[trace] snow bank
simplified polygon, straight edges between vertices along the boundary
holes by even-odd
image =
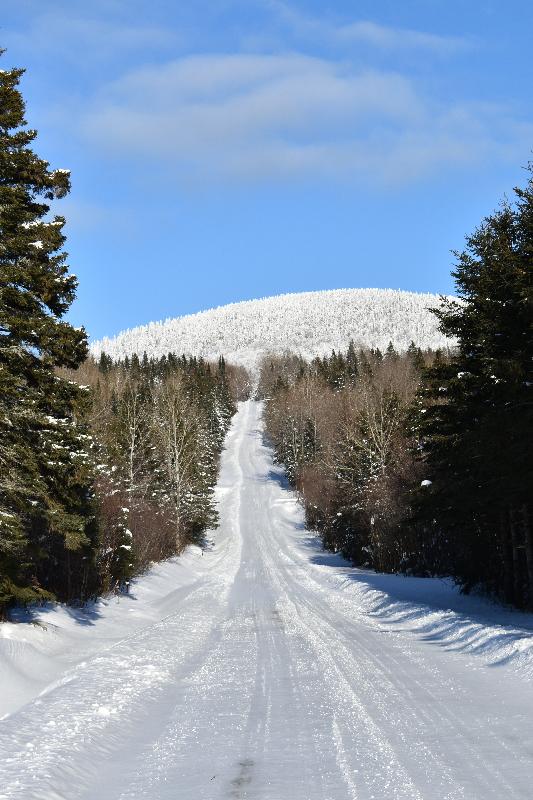
[[[533,679],[533,614],[509,610],[484,598],[462,595],[450,580],[428,579],[379,574],[351,567],[341,556],[322,551],[318,535],[304,532],[290,542],[294,558],[306,564],[310,577],[327,586],[329,603],[352,616],[367,617],[390,633],[409,634],[447,650],[472,656],[472,664],[509,665],[523,677]],[[196,580],[202,551],[192,546],[180,559],[172,559],[155,566],[145,575],[135,581],[130,595],[103,599],[82,609],[75,609],[57,604],[48,604],[30,614],[17,613],[13,621],[0,625],[0,718],[13,712],[32,699],[59,684],[73,667],[176,611],[185,592]],[[295,500],[286,502],[285,514],[299,517],[301,512]]]
[[[354,568],[340,556],[319,550],[321,542],[316,534],[304,533],[299,541],[293,541],[293,547],[309,565],[310,571],[320,583],[326,581],[331,593],[331,605],[342,606],[346,612],[364,616],[392,635],[406,633],[446,650],[471,656],[471,664],[475,669],[476,663],[493,666],[506,664],[526,679],[533,680],[533,614],[509,609],[484,597],[462,594],[450,579],[422,578],[376,573],[372,571]]]
[[[78,609],[58,604],[47,604],[30,612],[17,612],[12,615],[12,621],[0,624],[0,718],[13,712],[40,694],[61,683],[72,668],[89,658],[110,648],[120,641],[161,620],[178,608],[184,594],[195,583],[201,552],[198,547],[190,547],[184,555],[153,566],[151,570],[133,582],[131,594],[105,598]]]

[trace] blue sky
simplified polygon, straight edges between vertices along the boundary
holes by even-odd
[[[8,49],[2,67],[26,66],[23,88],[29,125],[40,130],[36,148],[53,166],[72,169],[73,191],[56,209],[67,217],[69,261],[81,284],[69,318],[96,337],[152,320],[171,317],[234,301],[292,291],[348,287],[386,287],[451,292],[452,249],[461,248],[465,237],[514,185],[523,183],[533,144],[531,33],[533,29],[533,4],[528,0],[367,0],[352,1],[196,0],[192,3],[147,0],[2,0],[0,44]]]

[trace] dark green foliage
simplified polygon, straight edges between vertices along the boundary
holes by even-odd
[[[421,371],[425,368],[425,360],[421,349],[412,341],[407,351],[407,354],[410,358],[416,370]]]
[[[468,238],[466,251],[458,254],[454,274],[461,302],[444,301],[437,313],[442,331],[458,340],[457,350],[451,361],[436,363],[426,376],[418,422],[429,478],[434,482],[421,498],[420,511],[428,535],[441,540],[441,550],[447,550],[448,568],[467,590],[477,583],[520,606],[533,605],[533,546],[531,524],[533,502],[533,183],[531,179],[526,189],[516,189],[516,204],[506,203]]]
[[[57,377],[56,367],[75,368],[86,357],[86,334],[61,320],[75,296],[76,281],[67,268],[62,217],[49,217],[50,201],[66,196],[70,185],[68,171],[52,169],[30,149],[37,132],[25,128],[23,100],[18,87],[23,70],[0,72],[0,532],[0,609],[12,602],[44,598],[53,593],[65,598],[85,595],[94,589],[93,557],[96,530],[89,487],[90,477],[84,427],[76,423],[85,403],[84,390]]]
[[[102,352],[99,361],[98,365],[101,372],[105,374],[111,369],[113,362],[111,357],[106,354],[107,353]]]
[[[385,357],[386,360],[393,361],[397,361],[399,357],[397,352],[394,347],[392,341],[390,341],[386,350]]]
[[[22,71],[0,72],[0,615],[12,603],[28,603],[54,597],[69,601],[82,601],[100,592],[125,588],[133,574],[152,561],[174,554],[216,522],[213,494],[220,450],[235,407],[230,382],[234,373],[221,358],[216,368],[200,359],[177,358],[173,353],[157,361],[134,354],[117,365],[104,353],[97,364],[87,359],[86,335],[61,320],[75,296],[76,279],[69,274],[64,250],[63,217],[49,217],[49,202],[69,192],[69,172],[52,170],[29,149],[36,134],[24,128],[24,105],[17,87]]]
[[[358,377],[359,365],[355,347],[353,340],[351,340],[346,355],[345,367],[346,375],[346,385],[355,385]]]

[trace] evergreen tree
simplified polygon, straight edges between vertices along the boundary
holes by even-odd
[[[355,385],[358,375],[358,361],[354,342],[351,339],[346,356],[346,383],[351,386]]]
[[[531,447],[533,367],[533,178],[525,189],[516,189],[516,204],[505,203],[468,238],[465,251],[457,254],[458,262],[454,273],[460,302],[445,300],[437,312],[441,331],[458,339],[457,351],[448,362],[439,359],[427,373],[419,423],[431,487],[423,493],[422,510],[427,520],[427,531],[445,540],[451,569],[466,589],[478,583],[520,606],[533,605],[533,536],[531,526],[533,506],[533,451]]]
[[[99,362],[98,366],[100,371],[105,374],[111,369],[113,363],[111,357],[104,352],[102,352],[100,356]]]
[[[38,599],[55,590],[62,596],[89,589],[91,580],[87,572],[95,534],[89,488],[88,457],[84,429],[76,427],[76,418],[85,402],[83,389],[58,377],[56,367],[77,367],[87,354],[86,334],[61,320],[75,296],[76,279],[67,270],[62,217],[49,218],[49,201],[66,196],[71,184],[67,170],[53,170],[30,149],[37,132],[25,127],[24,102],[18,87],[23,70],[0,71],[0,519],[0,608],[11,602]],[[83,564],[82,574],[73,574]]]
[[[420,372],[424,369],[425,363],[423,355],[420,347],[417,347],[414,341],[412,341],[407,350],[407,354],[411,361],[415,369]]]
[[[397,352],[394,347],[392,341],[389,341],[386,351],[385,355],[385,359],[389,361],[398,361],[399,357]]]

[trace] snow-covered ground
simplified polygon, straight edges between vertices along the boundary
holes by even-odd
[[[250,401],[242,404],[229,433],[218,488],[221,523],[204,552],[192,547],[183,557],[158,566],[136,582],[131,597],[99,603],[85,613],[50,607],[36,614],[37,626],[25,622],[0,626],[1,703],[7,716],[0,723],[0,799],[5,800],[101,800],[257,798],[264,800],[499,800],[532,797],[533,761],[533,616],[506,611],[480,599],[461,597],[447,582],[384,576],[357,570],[320,549],[316,536],[305,530],[300,509],[262,437],[261,404]]]
[[[391,340],[398,351],[405,351],[413,341],[422,348],[444,348],[454,343],[438,331],[436,318],[428,309],[440,305],[438,295],[387,289],[340,289],[287,294],[256,300],[240,302],[161,322],[154,322],[125,331],[112,338],[105,338],[92,344],[91,351],[97,357],[104,352],[116,359],[136,353],[140,356],[146,351],[149,356],[160,357],[171,352],[204,357],[215,361],[222,353],[229,362],[242,365],[254,371],[261,357],[268,353],[281,354],[288,350],[310,359],[318,355],[330,354],[332,349],[345,351],[351,339],[358,346],[385,349]]]

